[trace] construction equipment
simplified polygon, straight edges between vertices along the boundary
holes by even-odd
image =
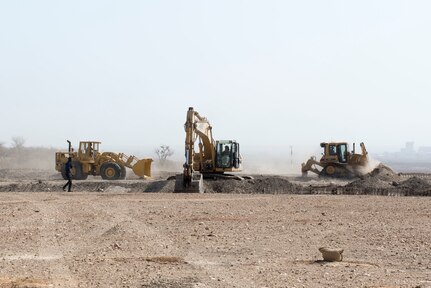
[[[368,153],[365,147],[364,143],[360,143],[361,150],[362,154],[355,154],[355,144],[353,144],[353,151],[349,152],[347,142],[333,142],[329,143],[321,143],[320,145],[324,150],[320,161],[317,161],[315,156],[312,156],[306,163],[302,163],[302,175],[307,177],[308,171],[314,172],[320,176],[324,176],[342,178],[348,178],[361,176],[367,173],[366,168],[368,165]],[[317,166],[322,167],[320,171]]]
[[[78,180],[83,180],[87,179],[88,175],[98,176],[99,174],[103,179],[112,180],[126,179],[126,167],[131,169],[136,175],[142,178],[151,177],[151,164],[153,160],[149,158],[143,159],[139,159],[134,156],[129,156],[123,153],[103,152],[102,154],[99,149],[101,142],[95,141],[81,141],[77,152],[74,151],[69,140],[67,140],[69,147],[68,152],[56,152],[55,162],[55,169],[61,173],[64,179],[66,179],[65,170],[65,164],[70,156],[71,157],[73,169],[72,170],[72,178]]]
[[[175,186],[175,192],[203,192],[203,177],[220,178],[241,178],[225,172],[237,172],[241,171],[241,166],[242,158],[240,154],[239,143],[232,140],[222,140],[214,141],[212,134],[212,127],[207,119],[199,115],[200,114],[191,107],[187,111],[186,123],[184,124],[186,134],[185,145],[185,160],[183,174],[177,175]],[[197,145],[195,145],[197,139],[199,140]],[[195,151],[195,146],[197,146],[197,151]]]

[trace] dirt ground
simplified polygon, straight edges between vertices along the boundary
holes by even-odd
[[[9,170],[0,180],[0,228],[0,287],[242,287],[431,287],[431,197],[409,197],[364,195],[340,195],[345,193],[358,194],[367,182],[374,184],[373,189],[393,189],[413,191],[428,189],[428,181],[414,177],[395,181],[385,170],[378,180],[365,178],[347,182],[317,179],[304,180],[279,176],[258,176],[251,182],[232,180],[223,186],[216,181],[206,184],[207,194],[172,194],[173,181],[163,180],[166,175],[152,181],[132,180],[113,182],[92,179],[85,181],[75,181],[75,192],[62,192],[61,187],[64,182],[55,175],[34,171],[17,175]],[[319,247],[343,248],[343,262],[323,262]]]

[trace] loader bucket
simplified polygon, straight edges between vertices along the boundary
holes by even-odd
[[[147,158],[149,159],[146,159],[138,160],[134,166],[132,168],[133,172],[138,176],[144,178],[151,177],[151,164],[153,161],[154,160]]]

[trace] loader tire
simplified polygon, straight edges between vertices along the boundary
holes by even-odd
[[[88,176],[87,174],[83,173],[82,168],[82,166],[80,162],[78,161],[73,161],[72,164],[73,167],[72,178],[76,180],[86,180]]]
[[[102,164],[102,165],[100,169],[100,174],[102,178],[102,179],[109,180],[116,180],[120,179],[121,175],[121,166],[116,163],[110,162],[109,162]]]
[[[120,166],[121,170],[121,174],[119,179],[122,180],[126,179],[126,173],[127,175],[126,168],[124,166]]]

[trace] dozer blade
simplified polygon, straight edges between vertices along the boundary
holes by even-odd
[[[154,161],[151,159],[141,159],[143,160],[138,160],[134,166],[132,168],[133,172],[138,176],[144,178],[151,177],[151,163]]]
[[[195,173],[197,174],[194,174],[190,184],[188,185],[184,185],[184,181],[183,174],[178,174],[176,175],[176,179],[174,191],[176,193],[204,193],[203,179],[203,175],[199,173]]]

